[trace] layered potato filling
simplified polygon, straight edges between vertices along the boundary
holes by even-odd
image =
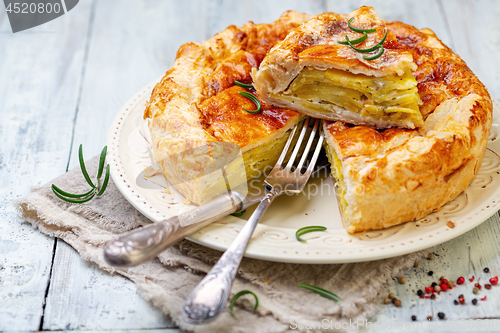
[[[325,143],[324,145],[327,156],[331,165],[331,171],[337,186],[337,195],[342,215],[346,218],[346,213],[347,203],[345,199],[346,189],[343,174],[343,169],[341,161],[336,154],[335,150],[332,146]]]
[[[332,106],[336,106],[357,114],[376,120],[383,120],[397,122],[410,121],[417,127],[423,126],[423,119],[418,106],[422,103],[418,94],[417,83],[410,70],[406,70],[402,77],[395,74],[381,77],[376,77],[359,74],[355,74],[345,71],[334,69],[321,70],[305,67],[294,80],[283,94],[278,97],[296,102],[313,111],[322,112],[335,112]]]
[[[259,177],[265,172],[270,170],[276,163],[283,149],[290,134],[290,130],[288,130],[280,137],[267,143],[251,149],[243,153],[247,180]]]

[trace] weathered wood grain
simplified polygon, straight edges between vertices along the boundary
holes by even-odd
[[[135,92],[154,79],[162,75],[173,63],[178,46],[189,41],[203,41],[205,34],[205,6],[197,6],[191,1],[174,1],[98,1],[95,10],[95,15],[88,50],[88,60],[85,66],[85,75],[75,128],[70,161],[70,168],[78,165],[77,153],[79,144],[83,143],[84,155],[89,158],[99,153],[105,143],[109,126],[119,109]],[[48,295],[43,329],[140,329],[162,328],[172,326],[167,317],[140,297],[133,283],[119,275],[111,277],[84,263],[77,253],[61,241],[56,249],[52,281]]]
[[[78,15],[61,17],[53,21],[25,32],[13,34],[3,11],[1,11],[0,36],[0,71],[2,78],[0,82],[0,137],[2,141],[0,148],[0,331],[38,330],[40,324],[47,285],[51,268],[52,254],[55,240],[47,237],[18,219],[11,201],[28,193],[31,185],[41,185],[65,171],[69,147],[67,143],[72,135],[72,121],[75,111],[83,57],[83,52],[88,21],[89,6],[82,2]]]

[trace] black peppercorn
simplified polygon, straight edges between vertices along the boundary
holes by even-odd
[[[475,305],[477,304],[477,299],[474,298],[472,301],[472,304]]]
[[[418,290],[417,293],[418,297],[419,296],[423,295],[423,291],[422,290]]]
[[[414,315],[412,315],[411,319],[413,320],[411,321],[416,321],[417,319],[418,318]]]
[[[489,273],[490,270],[487,266],[485,269],[484,267],[484,272],[487,273]]]
[[[490,288],[491,290],[491,284],[485,284],[485,286],[484,284],[485,288],[489,290]]]
[[[433,286],[433,288],[438,284],[435,282],[434,281],[431,285],[432,288]]]
[[[457,305],[459,305],[459,301],[458,300],[454,300],[454,304]]]
[[[445,314],[443,312],[439,312],[438,315],[439,319],[444,319],[445,318]]]
[[[430,276],[432,276],[434,272],[433,271],[429,271],[428,274]]]
[[[435,294],[432,294],[430,297],[430,299],[435,299],[436,298]]]

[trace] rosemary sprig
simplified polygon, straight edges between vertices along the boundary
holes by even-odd
[[[378,53],[372,56],[363,56],[363,59],[368,60],[372,60],[376,59],[381,56],[384,52],[384,47],[382,46],[380,46],[380,49]]]
[[[304,227],[297,230],[296,235],[296,239],[301,242],[305,242],[307,241],[299,237],[307,233],[318,231],[323,231],[327,230],[327,228],[323,226],[306,226],[308,227]]]
[[[230,214],[231,215],[237,217],[241,217],[246,211],[247,210],[243,210],[243,211]]]
[[[240,92],[239,91],[239,95],[249,98],[256,106],[258,108],[255,110],[248,110],[244,107],[242,107],[246,112],[254,114],[260,112],[261,108],[261,104],[258,98],[254,95],[248,92],[244,91]]]
[[[110,168],[109,163],[106,167],[106,173],[101,187],[100,184],[100,179],[102,175],[104,168],[105,161],[107,150],[107,146],[105,146],[101,152],[98,171],[97,176],[97,185],[94,185],[89,176],[85,166],[82,149],[83,151],[82,145],[79,146],[79,161],[81,170],[84,177],[91,188],[88,192],[80,194],[74,194],[64,191],[59,188],[53,183],[51,187],[56,196],[65,201],[72,203],[83,203],[89,201],[96,196],[101,196],[104,192],[107,187],[109,180],[110,172]]]
[[[356,28],[351,25],[351,23],[354,19],[354,17],[351,17],[348,21],[348,25],[350,29],[356,32],[361,33],[371,33],[376,31],[376,29],[364,29]]]
[[[333,300],[337,302],[341,301],[340,297],[335,294],[332,292],[317,286],[306,283],[299,283],[298,286],[300,287],[316,293],[326,298]]]
[[[239,292],[232,298],[232,299],[230,303],[230,311],[231,315],[235,316],[234,305],[235,303],[238,298],[246,294],[251,294],[254,296],[255,300],[254,312],[257,308],[259,303],[258,298],[256,294],[249,290],[243,290]]]
[[[366,32],[365,32],[363,36],[359,38],[350,41],[350,42],[355,45],[360,43],[367,39],[368,36]],[[349,43],[346,39],[346,41],[336,41],[340,44],[345,45],[349,45]],[[347,38],[347,35],[346,36]]]
[[[254,86],[251,84],[246,84],[236,80],[234,82],[235,85],[245,88],[250,89],[254,89]]]
[[[374,51],[379,48],[383,46],[382,45],[386,38],[388,32],[386,27],[385,29],[385,34],[382,40],[378,43],[372,47],[365,49],[357,48],[352,45],[354,44],[353,42],[349,40],[348,36],[346,34],[346,40],[349,45],[350,46],[355,50],[362,53],[366,53]]]
[[[370,56],[363,56],[363,59],[368,60],[373,60],[379,58],[383,54],[385,50],[382,45],[386,39],[388,31],[385,27],[385,34],[383,38],[380,42],[375,45],[371,47],[366,49],[356,48],[354,45],[361,43],[367,39],[367,34],[370,33],[376,32],[376,29],[361,29],[353,27],[351,23],[354,18],[355,17],[351,17],[348,21],[348,25],[350,29],[356,32],[365,34],[362,37],[352,40],[351,41],[347,35],[345,35],[345,41],[336,41],[340,44],[344,45],[348,45],[355,50],[362,53],[367,53],[372,52],[378,49],[380,50],[377,54]]]

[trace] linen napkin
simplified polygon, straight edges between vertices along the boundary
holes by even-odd
[[[219,258],[222,253],[185,240],[160,254],[156,259],[132,268],[125,269],[110,267],[103,258],[103,249],[106,243],[123,233],[151,222],[128,203],[110,179],[105,194],[85,204],[72,204],[61,200],[54,195],[50,187],[52,183],[63,189],[80,194],[89,188],[78,167],[41,187],[32,189],[31,193],[15,202],[20,217],[48,235],[62,239],[76,249],[83,259],[93,262],[107,272],[121,274],[135,283],[141,295],[171,318],[182,329],[197,332],[281,332],[306,330],[306,323],[325,323],[321,331],[331,330],[350,330],[355,327],[351,323],[366,319],[375,314],[394,279],[400,276],[429,251],[423,251],[389,259],[351,264],[317,265],[277,263],[244,258],[231,291],[231,296],[244,289],[252,290],[259,298],[258,310],[253,311],[253,298],[240,298],[235,316],[230,315],[228,305],[221,315],[211,324],[200,326],[187,324],[182,317],[182,307],[188,295]],[[317,285],[336,293],[342,300],[338,303],[298,287],[301,282]],[[98,156],[87,162],[87,169],[90,174],[95,174],[98,166]]]

